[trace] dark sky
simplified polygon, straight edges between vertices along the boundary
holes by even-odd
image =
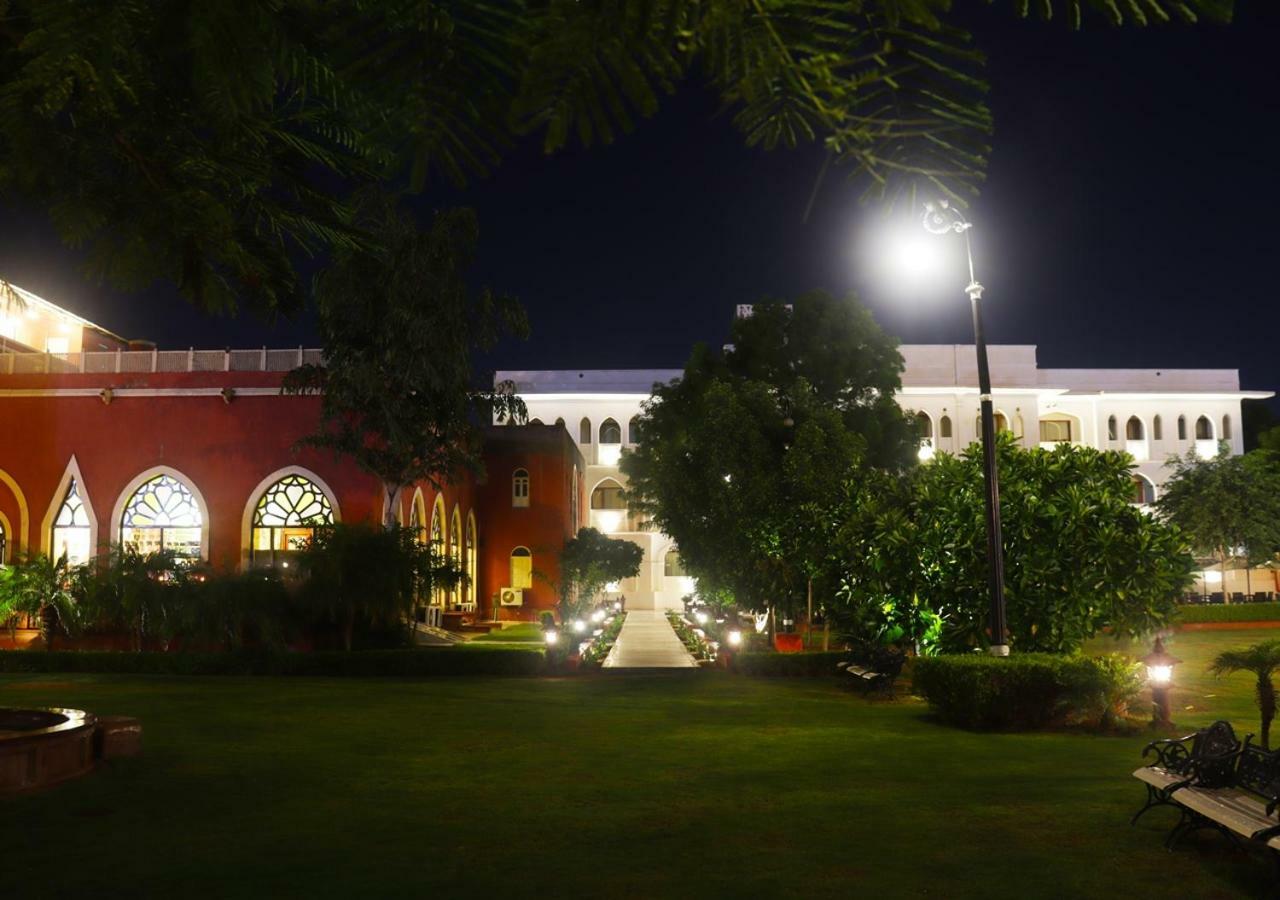
[[[1002,1],[994,11],[976,0],[959,0],[966,21],[987,53],[996,126],[988,181],[971,210],[980,278],[987,287],[987,328],[992,342],[1037,343],[1042,366],[1239,367],[1246,388],[1280,387],[1280,335],[1273,318],[1280,224],[1280,183],[1277,179],[1280,12],[1273,0],[1244,0],[1231,27],[1067,30],[1061,22],[1017,21]],[[535,332],[527,344],[508,346],[490,362],[501,367],[677,367],[695,340],[722,341],[735,303],[820,289],[859,292],[885,327],[906,342],[968,342],[972,337],[960,257],[946,286],[904,287],[871,262],[885,222],[856,203],[863,186],[829,175],[807,224],[802,218],[821,158],[817,151],[748,151],[713,96],[694,88],[666,101],[661,113],[612,145],[543,157],[535,141],[516,150],[491,177],[461,192],[437,190],[417,202],[421,211],[462,202],[477,208],[483,233],[478,278],[524,300]],[[81,281],[75,255],[61,248],[47,225],[10,210],[0,250],[0,275],[128,336],[153,338],[165,347],[311,343],[308,324],[208,320],[190,310],[164,285],[130,297]]]

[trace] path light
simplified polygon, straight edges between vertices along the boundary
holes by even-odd
[[[731,647],[737,647],[741,645],[742,641],[742,634],[740,630],[735,629],[728,632],[727,638],[728,642]]]
[[[1148,681],[1151,685],[1153,700],[1153,725],[1160,727],[1168,727],[1172,725],[1170,707],[1170,692],[1174,667],[1182,661],[1166,653],[1161,637],[1156,637],[1152,652],[1142,659],[1146,667]]]
[[[603,609],[597,609],[592,614],[591,618],[593,622],[598,623],[602,622],[605,618],[606,614]]]
[[[553,630],[547,630],[544,634],[544,640],[548,646],[554,646],[558,643],[559,637],[558,631]]]
[[[615,611],[620,611],[622,607],[621,601],[614,601],[613,607]]]
[[[582,619],[577,619],[572,623],[572,627],[575,633],[580,634],[584,633],[586,629],[586,624]]]
[[[706,613],[700,610],[695,612],[694,617],[699,625],[705,625],[708,621],[708,617]]]

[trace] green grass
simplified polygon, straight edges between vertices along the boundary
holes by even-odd
[[[539,623],[527,622],[505,627],[499,630],[495,630],[471,639],[468,643],[531,643],[544,644],[543,630]]]
[[[978,734],[936,726],[918,701],[870,702],[843,690],[834,679],[765,679],[712,673],[689,679],[646,678],[363,680],[49,675],[0,675],[0,705],[67,705],[143,719],[146,754],[46,793],[0,801],[0,844],[11,868],[4,879],[24,897],[85,896],[118,890],[151,897],[722,897],[1137,897],[1152,894],[1204,898],[1261,895],[1273,872],[1259,860],[1242,858],[1211,833],[1167,854],[1160,843],[1174,816],[1161,809],[1128,826],[1144,794],[1132,776],[1144,738],[1067,734]],[[1247,676],[1216,682],[1202,674],[1212,652],[1266,637],[1268,633],[1212,632],[1176,635],[1169,649],[1186,661],[1178,671],[1178,721],[1191,727],[1225,714],[1243,731],[1256,723]]]
[[[1225,604],[1182,606],[1178,608],[1178,621],[1185,624],[1215,622],[1251,622],[1272,621],[1280,619],[1280,603],[1269,602],[1267,603]]]

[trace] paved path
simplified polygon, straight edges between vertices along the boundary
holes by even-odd
[[[622,628],[613,648],[603,664],[604,669],[697,669],[698,665],[682,644],[667,620],[664,612],[651,610],[632,610],[627,612]]]

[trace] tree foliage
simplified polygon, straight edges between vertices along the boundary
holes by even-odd
[[[319,431],[303,442],[346,454],[385,486],[384,522],[392,524],[398,492],[419,480],[432,480],[438,487],[480,467],[479,427],[495,415],[523,419],[524,407],[510,383],[481,388],[473,371],[472,352],[490,348],[504,333],[523,337],[528,331],[523,311],[513,299],[487,290],[473,291],[466,279],[479,231],[475,216],[468,210],[439,211],[429,229],[423,230],[386,195],[372,192],[361,204],[362,219],[378,240],[376,247],[339,251],[332,265],[318,276],[316,291],[320,331],[326,351],[325,365],[306,365],[287,374],[285,392],[322,394],[323,421]]]
[[[47,649],[52,649],[57,633],[72,634],[78,629],[79,613],[73,590],[75,568],[68,563],[66,553],[56,558],[36,554],[3,569],[0,579],[0,614],[7,618],[17,615],[25,615],[38,621],[42,639]]]
[[[304,297],[293,263],[296,255],[357,248],[371,239],[350,223],[342,193],[353,184],[401,178],[419,189],[439,177],[458,183],[489,171],[521,136],[536,132],[549,152],[571,142],[606,143],[658,109],[660,97],[696,80],[710,83],[751,146],[818,145],[884,200],[923,185],[933,194],[968,195],[983,175],[990,127],[980,55],[952,21],[952,0],[545,0],[370,0],[360,3],[275,0],[199,4],[172,0],[2,0],[0,39],[0,192],[47,211],[66,242],[88,250],[91,272],[128,288],[167,278],[203,309],[226,310],[242,303],[268,314],[295,312]],[[1232,0],[1013,0],[1015,15],[1063,13],[1075,28],[1090,9],[1100,21],[1137,24],[1230,19]]]
[[[1193,453],[1169,458],[1173,473],[1163,487],[1157,506],[1161,514],[1181,528],[1201,557],[1216,557],[1223,566],[1234,556],[1243,555],[1251,564],[1271,558],[1280,546],[1280,467],[1274,454],[1262,449],[1238,457],[1223,451],[1211,459],[1203,459]]]
[[[1263,749],[1270,750],[1270,729],[1276,713],[1276,692],[1272,679],[1274,674],[1280,667],[1280,639],[1256,644],[1244,649],[1224,651],[1215,658],[1209,670],[1218,677],[1242,671],[1251,673],[1255,676],[1256,699],[1259,706],[1261,719],[1260,737]]]
[[[594,528],[584,527],[572,538],[566,541],[559,555],[560,582],[559,587],[561,622],[567,622],[579,617],[592,606],[596,597],[606,584],[637,576],[643,557],[643,549],[631,541],[609,538]]]
[[[800,603],[809,582],[829,567],[824,548],[830,544],[812,531],[822,519],[814,511],[829,506],[847,473],[870,465],[898,470],[911,462],[916,441],[912,423],[893,400],[903,364],[895,343],[853,297],[840,300],[817,291],[797,298],[789,307],[774,302],[757,305],[752,316],[734,322],[731,348],[722,354],[697,346],[679,381],[656,387],[639,420],[640,441],[621,461],[629,482],[628,502],[676,540],[686,569],[700,580],[700,590],[730,592],[742,607],[757,610]]]

